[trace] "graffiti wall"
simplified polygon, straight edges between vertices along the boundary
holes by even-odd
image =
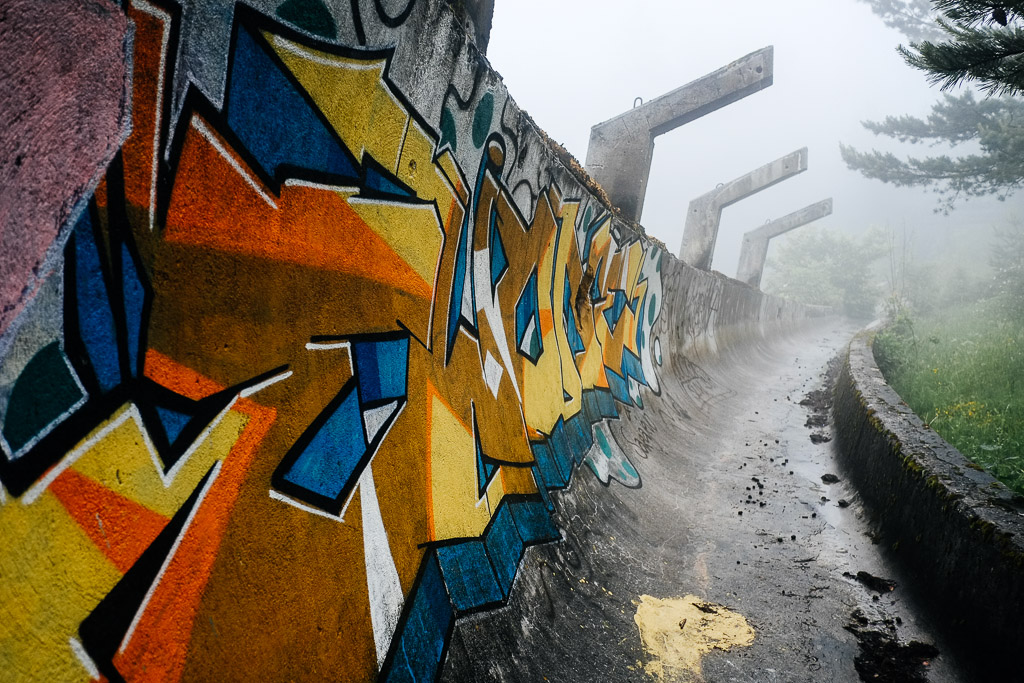
[[[25,167],[46,163],[86,169],[62,203],[63,222],[11,251],[0,340],[0,657],[6,676],[22,680],[435,679],[457,616],[498,606],[508,598],[525,546],[557,540],[550,492],[567,486],[574,474],[639,487],[641,476],[600,424],[658,392],[663,251],[619,223],[554,155],[465,36],[460,19],[441,0],[252,2],[126,0],[121,7],[94,0],[120,27],[126,78],[117,81],[116,64],[96,76],[129,84],[117,105],[96,113],[114,147],[70,145],[26,158]]]

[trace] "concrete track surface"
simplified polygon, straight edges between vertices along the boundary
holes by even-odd
[[[564,540],[528,549],[507,607],[459,619],[442,674],[446,681],[633,681],[654,679],[686,681],[859,681],[855,660],[860,656],[867,680],[968,681],[905,591],[914,578],[900,576],[874,543],[856,492],[848,488],[834,461],[831,442],[813,443],[811,434],[830,435],[830,426],[806,427],[814,407],[800,404],[810,392],[823,387],[827,365],[855,332],[854,324],[828,317],[775,340],[742,343],[697,365],[678,356],[662,370],[662,397],[605,424],[642,477],[640,488],[629,489],[613,479],[606,489],[585,466],[577,471],[569,488],[555,495],[555,518]],[[680,632],[691,634],[729,612],[741,615],[755,634],[750,644],[693,653],[693,644],[670,632],[649,634],[646,649],[636,614],[653,599],[684,598],[704,609],[699,618],[679,618]],[[899,647],[916,640],[937,646],[939,656],[920,655],[908,673],[872,679],[872,660],[908,651]],[[856,579],[858,571],[897,581],[895,590],[875,592]],[[855,631],[883,634],[866,638],[863,650]],[[839,475],[839,483],[824,484],[821,476]]]

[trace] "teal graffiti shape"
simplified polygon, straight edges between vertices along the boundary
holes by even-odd
[[[315,35],[328,39],[336,39],[337,35],[334,19],[322,0],[287,0],[275,11],[279,17]]]
[[[474,116],[472,130],[472,137],[474,145],[478,148],[482,147],[485,140],[490,129],[493,113],[494,101],[492,93],[486,93],[481,99],[476,109]]]
[[[441,136],[438,145],[438,149],[442,149],[446,144],[450,145],[451,150],[453,153],[457,152],[457,134],[454,119],[449,109],[446,107],[442,109],[440,129],[441,129]]]
[[[639,474],[626,455],[622,452],[614,438],[606,434],[601,423],[594,426],[595,443],[588,453],[584,461],[602,483],[607,485],[612,477],[627,487],[636,488],[640,486],[641,479]]]
[[[55,341],[44,347],[30,360],[16,381],[10,396],[3,429],[3,435],[12,451],[16,452],[47,427],[84,398],[84,394],[68,365],[59,343]]]

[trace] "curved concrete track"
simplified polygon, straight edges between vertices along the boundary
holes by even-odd
[[[585,467],[577,472],[569,489],[555,495],[555,517],[564,540],[528,549],[507,608],[459,619],[444,668],[444,681],[634,681],[656,676],[666,680],[747,681],[859,681],[855,660],[862,652],[855,631],[881,633],[868,637],[864,666],[881,650],[906,654],[887,640],[931,642],[946,652],[900,587],[906,583],[872,543],[857,496],[844,482],[824,484],[821,475],[837,472],[830,443],[812,443],[811,433],[829,433],[829,427],[806,428],[814,409],[800,401],[824,383],[826,366],[856,330],[850,323],[826,318],[776,341],[739,344],[699,366],[676,356],[662,374],[662,397],[609,423],[611,433],[643,477],[640,489],[628,489],[612,479],[608,491]],[[752,644],[704,653],[697,666],[685,667],[693,641],[674,641],[678,633],[654,634],[669,659],[663,660],[643,646],[636,616],[645,595],[666,599],[686,597],[724,615],[723,607],[744,617],[755,633]],[[965,680],[946,653],[915,666],[926,678],[874,679],[948,681]],[[855,579],[858,572],[897,580],[895,591],[875,593]],[[708,625],[712,619],[679,619],[681,633]]]

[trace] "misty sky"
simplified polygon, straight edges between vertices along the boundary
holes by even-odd
[[[809,148],[809,170],[724,210],[713,268],[734,277],[742,233],[819,200],[834,197],[834,214],[814,224],[858,232],[872,225],[909,228],[926,254],[945,242],[963,243],[973,232],[1024,214],[1022,194],[1003,202],[985,198],[961,203],[949,218],[933,212],[937,197],[928,190],[895,188],[848,171],[839,154],[839,141],[862,148],[876,147],[925,155],[929,148],[899,144],[865,131],[859,122],[899,114],[926,115],[941,93],[927,84],[924,73],[908,68],[894,50],[906,38],[883,24],[866,5],[855,0],[735,0],[727,4],[662,0],[497,0],[488,56],[519,105],[550,135],[584,163],[591,126],[631,108],[635,96],[650,100],[764,46],[775,45],[774,85],[656,139],[655,153],[642,221],[645,229],[678,255],[685,213],[690,199],[805,145]]]

